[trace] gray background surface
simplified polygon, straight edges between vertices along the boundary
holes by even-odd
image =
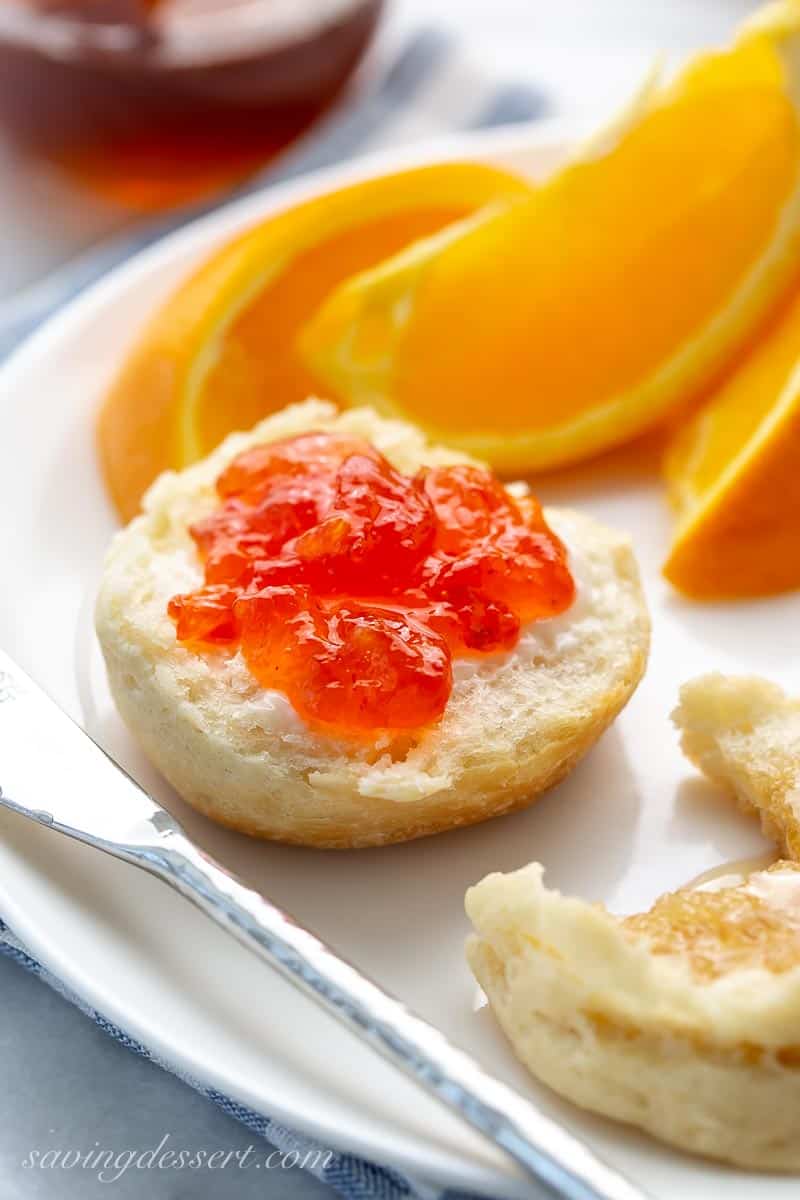
[[[40,1197],[79,1200],[111,1195],[116,1200],[226,1200],[227,1196],[243,1200],[307,1200],[334,1196],[331,1190],[303,1172],[254,1167],[173,1171],[127,1171],[115,1182],[101,1182],[90,1170],[34,1170],[23,1165],[31,1150],[108,1148],[145,1150],[156,1147],[167,1134],[172,1149],[242,1151],[258,1140],[214,1105],[156,1067],[120,1047],[62,999],[15,964],[0,957],[0,1200],[36,1200]],[[663,47],[679,52],[725,35],[737,19],[755,5],[747,0],[485,0],[395,0],[396,21],[430,23],[433,9],[439,22],[459,25],[497,69],[546,87],[554,112],[603,111],[622,98],[640,76],[653,50]],[[21,284],[34,279],[116,223],[118,217],[75,202],[72,210],[57,181],[45,179],[37,169],[16,161],[0,139],[0,306]],[[62,217],[57,227],[51,217],[57,209]]]

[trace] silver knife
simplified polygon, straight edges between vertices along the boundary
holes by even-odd
[[[544,1188],[544,1194],[564,1200],[644,1200],[644,1194],[520,1094],[485,1072],[471,1057],[448,1042],[444,1035],[375,984],[259,893],[252,890],[194,845],[175,818],[160,806],[0,650],[0,805],[147,871],[183,895],[372,1048],[504,1151]]]

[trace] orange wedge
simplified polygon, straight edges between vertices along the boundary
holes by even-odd
[[[766,335],[686,426],[680,429],[666,452],[665,475],[679,520],[663,574],[688,596],[705,599],[756,596],[800,587],[800,293],[781,314]]]
[[[319,384],[295,352],[296,333],[336,283],[488,203],[528,194],[529,186],[511,174],[478,163],[443,163],[369,180],[317,198],[261,223],[221,249],[172,295],[149,322],[108,395],[99,418],[99,448],[108,488],[124,520],[136,513],[143,491],[164,468],[185,466],[208,452],[230,430],[250,427],[259,417],[314,392]]]
[[[778,304],[800,269],[800,0],[782,0],[746,27],[730,50],[701,57],[667,86],[654,83],[632,111],[527,199],[449,228],[335,288],[300,337],[306,359],[337,397],[350,403],[364,402],[415,421],[437,437],[487,459],[501,471],[525,471],[572,463],[636,436],[711,382]]]

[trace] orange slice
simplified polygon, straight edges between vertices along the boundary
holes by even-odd
[[[339,399],[368,403],[422,424],[430,434],[485,458],[500,470],[521,471],[572,463],[630,438],[651,426],[715,377],[786,293],[800,266],[800,2],[784,0],[746,27],[731,50],[699,58],[669,85],[654,84],[629,114],[526,200],[447,229],[336,288],[300,337],[307,360]]]
[[[334,284],[492,201],[498,202],[529,193],[528,184],[510,174],[479,163],[443,163],[370,180],[321,196],[257,225],[220,250],[175,292],[149,322],[112,387],[99,417],[99,448],[107,484],[120,514],[127,520],[137,511],[143,491],[164,468],[184,466],[203,456],[234,428],[248,428],[265,414],[306,397],[317,389],[317,381],[294,351],[296,333]]]
[[[800,587],[800,297],[798,293],[766,335],[686,426],[681,427],[666,451],[665,474],[678,521],[663,573],[683,593],[698,599],[731,598],[761,595]]]

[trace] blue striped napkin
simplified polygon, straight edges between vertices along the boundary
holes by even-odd
[[[532,88],[494,81],[468,57],[459,43],[437,30],[424,30],[409,38],[370,89],[326,118],[257,177],[236,192],[238,196],[375,149],[398,145],[452,131],[483,128],[526,120],[542,115],[542,96]],[[1,920],[0,950],[62,995],[122,1045],[173,1073],[282,1152],[297,1150],[300,1162],[318,1164],[306,1168],[349,1200],[441,1200],[441,1190],[345,1153],[327,1154],[325,1149],[210,1088],[161,1059],[90,1006],[37,962]],[[9,353],[45,319],[124,260],[190,219],[208,211],[208,206],[199,206],[135,228],[104,243],[66,265],[11,301],[0,303],[0,358]]]

